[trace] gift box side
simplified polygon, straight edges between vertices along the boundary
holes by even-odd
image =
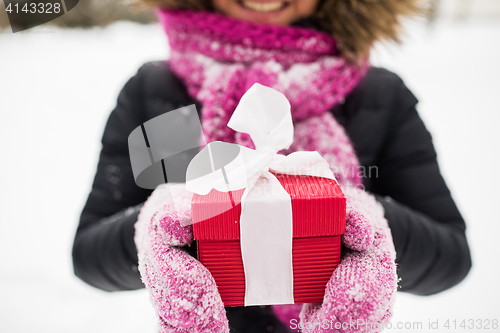
[[[200,240],[198,243],[198,258],[203,265],[210,271],[217,285],[219,293],[225,306],[243,306],[245,295],[245,277],[240,244],[240,240]]]
[[[293,259],[292,257],[294,276],[294,297],[295,303],[322,303],[326,286],[331,277],[333,272],[339,264],[341,256],[341,235],[332,236],[297,238],[293,238]]]
[[[294,297],[295,303],[319,303],[323,301],[326,286],[333,272],[340,262],[340,235],[331,236],[300,238],[294,238],[292,243],[294,286]],[[200,240],[198,244],[198,258],[207,268],[213,276],[225,306],[243,306],[245,294],[245,277],[239,240]]]

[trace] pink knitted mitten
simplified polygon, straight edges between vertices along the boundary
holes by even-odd
[[[163,187],[155,190],[142,208],[135,226],[136,231],[135,242],[138,250],[139,268],[143,281],[150,294],[151,301],[159,317],[160,332],[188,332],[192,333],[201,332],[220,333],[229,331],[225,309],[217,289],[216,284],[211,274],[202,264],[179,247],[190,245],[193,240],[192,226],[181,227],[181,222],[191,219],[190,197],[186,189],[176,194],[176,204],[174,205],[170,192]]]
[[[323,304],[304,304],[300,316],[303,332],[380,332],[392,315],[392,306],[394,302],[397,288],[397,278],[395,260],[395,251],[390,230],[384,215],[383,209],[374,197],[363,191],[352,188],[343,188],[344,193],[347,199],[347,217],[346,232],[342,240],[344,248],[341,262],[334,272],[326,287]]]

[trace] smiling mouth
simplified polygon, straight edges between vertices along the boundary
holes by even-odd
[[[290,4],[287,2],[276,1],[270,2],[262,2],[248,1],[242,0],[237,2],[245,8],[256,12],[274,12],[282,10],[284,8]]]

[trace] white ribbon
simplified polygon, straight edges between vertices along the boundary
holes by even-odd
[[[209,144],[193,159],[187,170],[186,189],[203,196],[214,189],[225,192],[246,188],[241,199],[242,210],[240,218],[240,242],[246,282],[245,305],[293,304],[292,229],[293,223],[291,199],[276,177],[270,172],[294,175],[307,175],[335,179],[327,162],[316,152],[296,152],[286,156],[276,154],[280,150],[289,148],[293,141],[294,131],[289,102],[283,94],[271,88],[256,83],[243,95],[228,124],[233,130],[249,134],[255,144],[256,150],[227,143],[215,142]],[[234,156],[221,156],[220,152],[225,152],[224,146],[233,150]],[[217,165],[220,158],[229,162],[222,165]],[[207,167],[206,156],[210,159],[210,167]],[[216,147],[219,153],[214,153]]]

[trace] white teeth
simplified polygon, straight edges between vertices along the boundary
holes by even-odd
[[[242,2],[244,6],[245,7],[254,11],[263,12],[269,12],[276,11],[282,8],[284,4],[284,2],[275,2],[277,1],[264,3],[259,2],[247,1],[242,1]]]

